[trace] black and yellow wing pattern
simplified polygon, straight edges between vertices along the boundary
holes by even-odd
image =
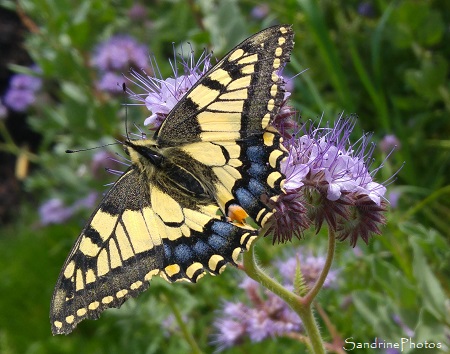
[[[289,25],[280,25],[263,30],[238,45],[203,76],[177,104],[151,139],[127,140],[123,144],[132,164],[107,193],[78,238],[61,271],[53,295],[50,313],[52,332],[56,334],[69,333],[85,318],[96,319],[106,308],[119,307],[126,299],[136,296],[147,288],[152,277],[158,275],[171,282],[182,280],[195,282],[206,273],[220,274],[228,263],[235,264],[240,252],[247,250],[257,235],[257,229],[245,221],[250,218],[262,227],[274,212],[264,201],[270,199],[275,200],[282,191],[284,177],[280,172],[280,164],[287,154],[279,134],[270,124],[284,98],[283,81],[279,73],[288,60],[293,46],[293,33]]]

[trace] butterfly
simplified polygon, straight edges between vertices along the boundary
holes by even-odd
[[[131,162],[130,166],[108,191],[82,231],[65,262],[56,284],[51,303],[50,317],[53,334],[69,334],[84,318],[97,319],[102,311],[112,307],[120,307],[128,298],[135,297],[148,288],[150,279],[157,274],[170,282],[184,280],[194,283],[205,274],[220,274],[228,263],[235,264],[240,253],[247,250],[274,211],[267,201],[276,199],[281,193],[285,177],[280,171],[280,164],[288,155],[282,144],[282,137],[271,124],[284,98],[284,82],[279,73],[289,60],[293,44],[293,31],[289,25],[278,25],[261,31],[239,44],[214,66],[183,96],[151,138],[133,140],[128,138],[122,144]]]

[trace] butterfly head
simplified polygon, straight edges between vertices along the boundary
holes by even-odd
[[[164,159],[163,155],[159,152],[155,144],[150,140],[134,140],[136,141],[129,140],[125,140],[124,147],[125,153],[129,156],[131,160],[133,165],[140,165],[144,166],[148,165],[148,162],[155,166],[159,166],[163,163]]]

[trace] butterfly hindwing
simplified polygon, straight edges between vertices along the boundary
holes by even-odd
[[[104,309],[118,307],[128,298],[136,296],[148,287],[148,281],[157,274],[169,281],[185,280],[195,282],[205,273],[220,274],[228,263],[235,264],[240,253],[248,248],[257,236],[257,229],[247,224],[248,215],[261,227],[274,212],[263,200],[274,199],[281,193],[284,177],[279,171],[281,162],[286,155],[279,133],[270,125],[284,98],[283,82],[278,73],[288,60],[293,44],[293,33],[289,26],[274,26],[251,37],[232,50],[195,84],[172,110],[152,139],[128,140],[123,143],[132,163],[128,171],[123,174],[106,195],[86,225],[69,255],[59,276],[52,300],[50,316],[53,334],[70,333],[84,318],[97,318]]]
[[[148,283],[143,281],[151,272],[162,268],[164,259],[162,241],[143,226],[145,222],[144,213],[150,207],[147,187],[143,184],[138,174],[134,169],[130,169],[116,182],[92,216],[87,225],[79,237],[63,267],[54,291],[51,309],[52,329],[53,333],[68,333],[75,327],[78,322],[87,317],[96,318],[105,308],[118,307],[129,297],[134,295],[148,287]],[[131,223],[129,219],[133,219],[135,223]]]
[[[136,296],[147,288],[151,278],[159,274],[168,281],[187,280],[195,283],[206,271],[212,274],[220,274],[228,263],[235,263],[239,254],[250,245],[256,234],[255,230],[240,228],[228,222],[225,217],[218,215],[219,208],[211,200],[208,204],[203,198],[197,206],[175,192],[170,195],[161,191],[169,185],[146,184],[145,178],[132,167],[115,184],[104,198],[79,237],[64,265],[54,291],[51,308],[52,330],[55,334],[71,332],[82,319],[89,318],[96,319],[104,309],[118,307],[128,298]]]

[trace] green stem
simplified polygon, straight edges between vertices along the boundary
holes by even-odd
[[[203,353],[199,347],[192,334],[189,330],[186,324],[183,320],[182,316],[177,306],[174,301],[173,302],[170,296],[171,295],[164,294],[166,295],[163,295],[166,300],[167,303],[171,309],[174,315],[178,325],[179,326],[186,341],[187,341],[191,348],[193,354],[201,354]]]
[[[275,280],[270,277],[263,271],[259,267],[256,263],[254,255],[254,248],[255,242],[250,247],[249,251],[244,253],[243,259],[244,269],[247,275],[280,297],[298,314],[302,321],[303,325],[310,340],[310,348],[312,353],[319,354],[325,354],[324,345],[317,325],[312,312],[311,303],[307,303],[303,298],[288,290]]]
[[[334,229],[329,228],[328,235],[328,247],[326,259],[324,266],[319,276],[314,285],[305,296],[303,299],[306,303],[311,304],[319,292],[323,285],[326,279],[332,264],[335,252],[336,241]]]

